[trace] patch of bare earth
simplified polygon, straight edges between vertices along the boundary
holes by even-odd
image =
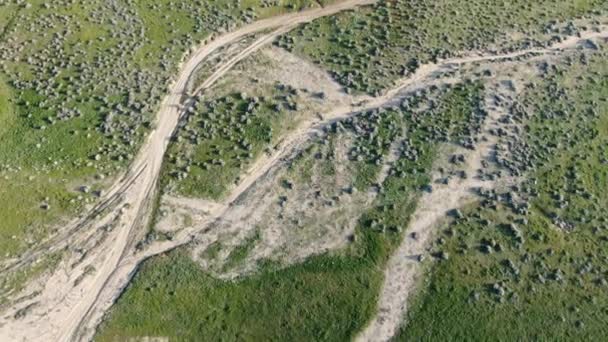
[[[353,190],[353,169],[346,166],[351,162],[348,157],[353,142],[351,134],[346,132],[331,139],[331,143],[319,144],[320,149],[311,154],[301,155],[297,152],[292,158],[288,158],[260,178],[215,224],[213,230],[223,232],[218,238],[225,250],[211,263],[207,260],[200,260],[201,265],[219,278],[232,278],[256,271],[257,262],[261,260],[274,260],[286,265],[295,263],[313,255],[341,249],[353,238],[356,222],[361,211],[372,203],[377,193]],[[234,268],[219,273],[215,271],[221,269],[232,249],[244,243],[256,231],[259,235],[246,259]],[[193,254],[196,261],[208,245],[207,239],[203,244],[198,244],[195,239]],[[309,173],[308,177],[303,177],[301,173]]]

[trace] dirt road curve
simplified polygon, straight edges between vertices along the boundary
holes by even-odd
[[[359,6],[374,3],[370,0],[349,0],[325,7],[275,17],[259,21],[221,36],[197,49],[182,66],[179,74],[162,104],[157,116],[157,128],[152,132],[143,146],[131,168],[132,172],[115,185],[109,192],[105,199],[115,199],[112,207],[120,211],[120,215],[115,222],[115,229],[96,249],[87,254],[85,259],[72,269],[67,262],[56,272],[46,284],[39,295],[32,299],[23,301],[0,317],[0,341],[65,341],[87,339],[91,338],[91,331],[83,331],[82,327],[91,326],[87,323],[94,314],[101,292],[112,280],[119,264],[132,246],[136,237],[141,235],[147,221],[150,207],[149,202],[153,196],[164,156],[169,140],[177,125],[189,80],[197,66],[211,53],[219,48],[250,34],[275,28],[289,27]],[[99,222],[109,222],[102,218],[85,227],[79,227],[79,234],[90,235],[86,231],[93,231],[100,227]],[[220,66],[213,79],[205,82],[205,86],[209,86],[229,68]],[[88,265],[94,265],[95,271],[89,276],[82,277]],[[248,50],[249,54],[271,39],[256,41],[257,46]],[[233,64],[248,54],[241,54],[228,62]],[[106,217],[115,216],[114,209]],[[272,36],[278,33],[273,31]]]

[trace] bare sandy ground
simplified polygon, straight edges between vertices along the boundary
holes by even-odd
[[[208,246],[207,244],[195,244],[192,254],[193,259],[199,262],[204,269],[220,279],[231,279],[256,272],[259,260],[274,260],[283,265],[295,264],[312,256],[345,248],[354,233],[361,212],[372,205],[378,193],[378,189],[372,186],[368,191],[344,192],[353,185],[353,171],[348,154],[353,145],[353,136],[349,132],[335,137],[332,144],[320,145],[323,154],[331,154],[335,170],[331,176],[324,174],[323,162],[309,166],[310,179],[305,181],[296,181],[294,185],[287,190],[279,180],[299,175],[299,171],[291,170],[291,160],[299,155],[301,146],[290,154],[285,162],[280,162],[255,182],[245,195],[221,217],[211,230],[197,235],[197,239],[202,235],[208,236],[216,234],[222,247],[222,252],[211,261],[199,257]],[[258,237],[246,260],[225,270],[223,266],[232,248],[243,244],[248,237],[252,236],[257,231]],[[391,146],[375,182],[382,185],[401,154],[402,140],[397,139]],[[277,202],[280,197],[287,199],[282,203]]]
[[[270,70],[264,70],[264,72],[269,73],[271,78],[284,80],[283,82],[297,89],[306,89],[316,92],[322,92],[324,95],[324,103],[341,103],[352,100],[352,96],[345,93],[343,87],[332,78],[327,71],[314,64],[280,48],[273,47],[262,50],[262,54],[268,58],[273,62]],[[260,75],[260,77],[268,77],[268,75]]]

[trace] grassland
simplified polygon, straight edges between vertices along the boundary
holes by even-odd
[[[115,308],[111,320],[102,329],[102,333],[97,337],[97,341],[112,341],[133,336],[169,336],[176,340],[193,340],[201,336],[216,340],[249,340],[310,339],[328,340],[347,337],[369,317],[375,305],[374,290],[379,287],[379,274],[370,274],[368,265],[346,258],[318,258],[282,271],[269,270],[258,275],[235,282],[218,281],[208,276],[187,256],[176,253],[156,259],[145,265],[129,291]],[[329,307],[333,310],[323,310]]]
[[[480,90],[479,85],[469,84],[448,92],[443,99],[447,102],[435,111],[413,116],[414,103],[386,110],[385,115],[401,119],[392,121],[396,129],[381,131],[382,120],[373,121],[373,113],[362,113],[359,125],[369,131],[384,132],[377,138],[388,145],[403,135],[390,133],[405,131],[411,142],[404,157],[399,159],[372,208],[363,213],[359,221],[354,242],[345,249],[313,257],[297,265],[281,265],[262,262],[254,275],[230,281],[220,281],[209,276],[190,260],[185,250],[179,250],[147,261],[110,313],[97,336],[98,341],[109,341],[147,335],[166,336],[178,340],[191,340],[200,335],[212,339],[239,340],[343,340],[353,337],[373,314],[383,277],[383,267],[400,240],[402,232],[414,207],[418,191],[429,182],[427,174],[435,158],[437,144],[444,142],[458,142],[451,139],[437,141],[433,128],[443,129],[453,137],[463,114],[472,115],[476,110],[449,110],[460,106]],[[374,123],[370,128],[365,125],[367,119]]]
[[[608,111],[605,53],[591,57],[574,57],[568,63],[549,67],[547,76],[525,94],[515,109],[525,128],[523,140],[512,147],[511,156],[505,164],[512,173],[524,176],[523,184],[509,191],[486,198],[463,217],[443,228],[442,243],[434,248],[448,251],[452,257],[433,266],[429,280],[416,300],[398,340],[486,340],[490,337],[497,340],[596,340],[605,335],[608,318],[606,289],[607,263],[608,196],[604,190],[608,185],[607,163]]]
[[[541,34],[573,34],[577,31],[572,28],[562,30],[553,24],[557,21],[565,21],[580,16],[607,10],[606,2],[599,0],[551,0],[533,1],[521,0],[500,2],[480,0],[470,1],[449,0],[433,1],[416,0],[412,1],[382,1],[371,7],[316,20],[281,37],[276,44],[319,64],[331,72],[335,79],[350,90],[375,94],[390,87],[394,81],[409,74],[421,64],[441,58],[446,58],[464,51],[487,49],[494,43],[505,39],[508,32],[523,32],[529,39],[519,41],[518,45],[530,45],[534,37]]]
[[[223,265],[223,270],[228,270],[236,266],[245,261],[255,246],[255,243],[260,239],[260,235],[259,230],[256,230],[252,236],[247,237],[243,243],[237,246],[232,250],[228,256],[226,261]],[[213,252],[213,250],[210,251]]]
[[[325,1],[281,1],[270,4],[246,0],[188,3],[163,0],[152,3],[141,1],[122,3],[91,1],[83,4],[30,1],[28,5],[0,4],[0,159],[0,258],[16,256],[48,234],[48,227],[61,224],[61,219],[84,209],[97,198],[95,191],[81,191],[83,185],[99,191],[128,164],[153,123],[152,118],[184,51],[211,33],[259,18],[316,5]],[[509,193],[491,195],[446,227],[433,248],[450,253],[450,258],[436,264],[427,287],[418,297],[400,339],[541,339],[595,339],[606,334],[606,241],[608,197],[601,191],[607,187],[608,140],[606,62],[581,58],[574,68],[557,67],[539,88],[531,89],[518,113],[525,123],[525,143],[511,146],[512,157],[502,165],[515,176],[526,175],[527,181],[510,191],[530,201],[516,203]],[[246,340],[339,340],[351,338],[373,315],[386,261],[400,240],[421,189],[430,182],[427,176],[442,143],[468,145],[485,113],[479,108],[481,84],[468,84],[455,89],[428,110],[416,111],[417,100],[405,101],[400,107],[370,112],[345,129],[359,131],[351,155],[356,162],[355,187],[366,190],[372,185],[391,144],[405,137],[403,154],[386,180],[372,209],[361,213],[353,243],[345,250],[316,256],[294,266],[262,262],[256,275],[223,282],[202,271],[183,249],[146,261],[96,337],[102,341],[154,335],[184,340],[209,339]],[[511,30],[531,34],[576,34],[576,28],[557,29],[552,22],[606,10],[605,0],[475,1],[441,1],[381,2],[376,6],[318,20],[284,36],[276,44],[326,67],[347,90],[377,94],[424,63],[472,49],[487,49]],[[165,176],[181,195],[219,198],[244,168],[270,145],[285,126],[295,93],[288,89],[277,89],[267,99],[234,93],[215,100],[204,99],[184,124],[171,147]],[[2,289],[18,289],[30,275],[53,265],[53,257],[22,273],[1,280]],[[230,264],[246,259],[251,247],[248,242],[230,254]]]
[[[0,134],[1,138],[5,132],[9,131],[11,126],[14,119],[13,114],[13,105],[12,103],[10,89],[2,79],[0,79]]]

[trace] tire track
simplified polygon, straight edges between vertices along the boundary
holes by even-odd
[[[371,0],[347,0],[322,8],[283,15],[258,21],[229,33],[220,36],[197,49],[181,67],[179,75],[160,107],[157,117],[157,125],[141,148],[131,168],[138,171],[128,173],[116,183],[93,212],[52,238],[38,250],[23,256],[22,260],[8,265],[5,269],[16,269],[31,262],[39,256],[79,240],[81,235],[87,236],[90,232],[100,228],[99,222],[103,222],[116,213],[110,213],[96,222],[96,214],[105,210],[120,208],[116,227],[108,238],[94,251],[90,251],[85,260],[74,268],[70,268],[71,260],[65,260],[44,285],[40,295],[23,301],[8,310],[0,320],[0,340],[15,341],[58,341],[89,340],[94,331],[85,327],[94,327],[104,310],[97,310],[103,293],[116,277],[116,273],[121,262],[132,252],[133,238],[141,234],[141,230],[145,227],[142,223],[149,219],[149,199],[154,192],[166,149],[180,119],[182,104],[191,104],[192,98],[186,98],[186,89],[196,67],[208,56],[219,48],[250,34],[279,28],[267,37],[263,37],[243,52],[223,65],[205,82],[205,86],[210,86],[237,62],[270,41],[284,29],[345,10],[376,2]],[[88,267],[94,267],[96,271],[75,285],[75,281],[87,272]]]

